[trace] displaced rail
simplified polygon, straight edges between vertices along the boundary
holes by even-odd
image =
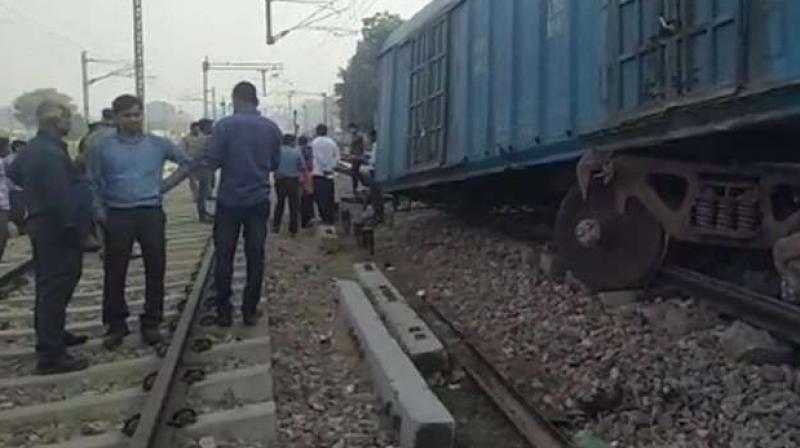
[[[699,299],[709,302],[724,313],[732,315],[763,329],[773,332],[790,342],[794,344],[800,345],[800,307],[773,297],[738,286],[689,269],[678,267],[667,267],[661,270],[658,279],[668,283],[690,290],[697,295]]]
[[[424,299],[424,307],[419,310],[421,319],[427,322],[442,341],[453,358],[491,399],[502,413],[514,426],[531,446],[537,448],[569,448],[575,446],[568,437],[552,424],[532,405],[520,395],[469,340],[435,305]]]

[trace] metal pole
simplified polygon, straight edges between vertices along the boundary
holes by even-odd
[[[266,6],[266,18],[267,40],[267,44],[272,46],[275,42],[275,39],[273,35],[272,12],[272,0],[265,0]]]
[[[293,119],[294,135],[298,137],[299,131],[298,114],[298,110],[294,110],[293,113]]]
[[[145,104],[145,97],[144,48],[143,25],[142,0],[133,0],[134,14],[134,45],[136,93],[140,100]]]
[[[202,65],[203,75],[203,118],[209,118],[208,95],[208,84],[209,64],[209,60],[207,55]]]
[[[212,88],[211,91],[212,114],[213,119],[215,120],[218,118],[217,113],[216,91],[216,88]]]
[[[308,133],[309,129],[308,108],[307,104],[303,104],[303,123],[304,133]]]
[[[85,121],[88,123],[91,121],[89,115],[89,90],[88,67],[88,58],[87,51],[82,51],[81,54],[82,79],[83,101],[83,113]]]
[[[262,78],[262,94],[265,98],[267,95],[267,89],[266,76],[267,70],[260,70]]]
[[[222,117],[228,116],[227,115],[227,103],[225,99],[223,98],[221,102],[221,111]]]
[[[322,95],[323,99],[323,121],[326,126],[328,126],[328,98],[327,93],[323,93]]]

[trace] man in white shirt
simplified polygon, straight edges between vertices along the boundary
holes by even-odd
[[[336,142],[328,136],[328,126],[321,124],[316,127],[316,133],[317,137],[312,141],[311,146],[313,154],[313,176],[314,196],[323,224],[330,225],[334,225],[335,193],[334,181],[335,173],[335,169],[340,160],[340,149]]]

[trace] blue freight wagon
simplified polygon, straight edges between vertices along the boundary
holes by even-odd
[[[556,225],[556,242],[563,258],[577,276],[597,289],[625,288],[641,283],[660,266],[669,240],[758,249],[773,248],[784,257],[800,257],[800,248],[786,247],[784,238],[800,230],[800,167],[797,163],[800,133],[800,0],[435,0],[394,33],[385,44],[380,60],[379,146],[375,175],[386,191],[438,200],[455,197],[478,202],[539,200],[555,191],[564,194]]]

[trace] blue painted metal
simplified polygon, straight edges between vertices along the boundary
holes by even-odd
[[[800,31],[792,25],[800,22],[800,0],[435,0],[389,38],[381,56],[380,142],[377,158],[377,178],[391,191],[577,158],[589,147],[612,149],[635,147],[669,136],[689,137],[719,130],[720,124],[731,123],[736,127],[772,119],[796,118],[797,101],[786,99],[800,96]],[[446,115],[445,144],[433,162],[417,163],[409,146],[411,85],[412,61],[412,44],[445,20],[448,30]],[[431,99],[431,110],[418,116],[433,118],[441,105]],[[424,122],[417,132],[427,136]]]

